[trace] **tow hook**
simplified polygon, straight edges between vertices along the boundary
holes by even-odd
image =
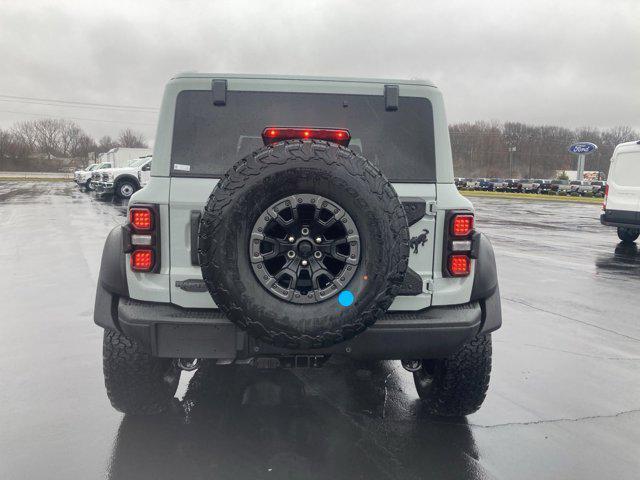
[[[190,358],[192,359],[186,358],[179,358],[176,362],[178,367],[183,370],[186,371],[192,371],[196,370],[199,366],[199,359],[195,358]]]
[[[419,371],[422,367],[422,360],[413,359],[411,360],[402,360],[401,362],[404,369],[410,372],[415,372]]]

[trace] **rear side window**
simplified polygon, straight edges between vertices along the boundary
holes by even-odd
[[[629,152],[625,153],[620,153],[614,158],[613,182],[621,186],[635,186],[640,187],[640,152]]]
[[[432,104],[426,98],[400,97],[398,111],[386,111],[384,96],[299,93],[228,91],[226,106],[213,106],[211,91],[181,91],[177,99],[173,137],[171,171],[174,176],[220,177],[238,160],[263,146],[261,134],[266,126],[330,127],[348,129],[351,135],[350,148],[363,155],[393,181],[404,182],[435,182],[435,157]]]

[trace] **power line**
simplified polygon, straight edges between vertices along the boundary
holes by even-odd
[[[63,106],[72,106],[82,108],[116,109],[146,112],[158,112],[159,108],[145,106],[125,105],[114,104],[96,103],[67,100],[50,99],[33,97],[28,97],[0,94],[0,100],[5,101],[13,101],[21,103],[30,103]]]
[[[149,123],[125,121],[121,121],[101,119],[90,118],[76,117],[55,117],[44,115],[24,112],[20,112],[8,110],[0,110],[0,112],[5,113],[10,113],[14,114],[23,115],[33,116],[41,118],[57,119],[61,119],[81,121],[88,121],[106,123],[114,123],[118,124],[152,126],[156,126],[156,123]]]
[[[17,103],[38,105],[51,106],[65,108],[78,108],[106,110],[111,111],[120,111],[133,112],[145,114],[157,114],[157,111],[145,110],[137,110],[129,108],[101,107],[103,106],[77,105],[71,105],[52,103],[35,101],[25,100],[16,100],[10,99],[0,98],[0,102]]]

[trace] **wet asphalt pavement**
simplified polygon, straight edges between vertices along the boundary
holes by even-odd
[[[204,369],[182,378],[173,412],[154,418],[126,418],[111,408],[104,390],[101,367],[101,329],[93,325],[92,310],[102,246],[109,229],[123,222],[126,207],[79,191],[72,183],[0,182],[0,353],[0,479],[129,479],[378,478],[623,479],[640,478],[640,253],[637,247],[619,246],[614,230],[600,225],[598,205],[551,203],[475,198],[478,227],[490,236],[496,251],[503,304],[503,327],[494,334],[494,361],[490,390],[482,410],[464,419],[442,420],[431,418],[422,411],[410,375],[395,362],[383,362],[372,367],[334,359],[321,370],[266,371],[247,369],[219,373]]]

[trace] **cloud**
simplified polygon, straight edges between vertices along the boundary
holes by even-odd
[[[165,81],[175,72],[186,70],[243,73],[276,73],[413,78],[431,78],[444,92],[450,122],[484,119],[511,120],[572,127],[591,125],[603,127],[626,124],[639,128],[640,32],[636,25],[640,15],[639,2],[602,0],[548,1],[432,1],[410,2],[370,1],[292,1],[266,2],[237,0],[224,1],[40,2],[3,3],[0,21],[0,56],[3,60],[0,94],[123,104],[158,106]],[[79,122],[93,135],[115,134],[121,125],[97,120],[130,123],[153,138],[156,115],[150,114],[72,109],[0,102],[0,126],[9,126],[14,120],[34,118],[5,111],[93,119]]]

